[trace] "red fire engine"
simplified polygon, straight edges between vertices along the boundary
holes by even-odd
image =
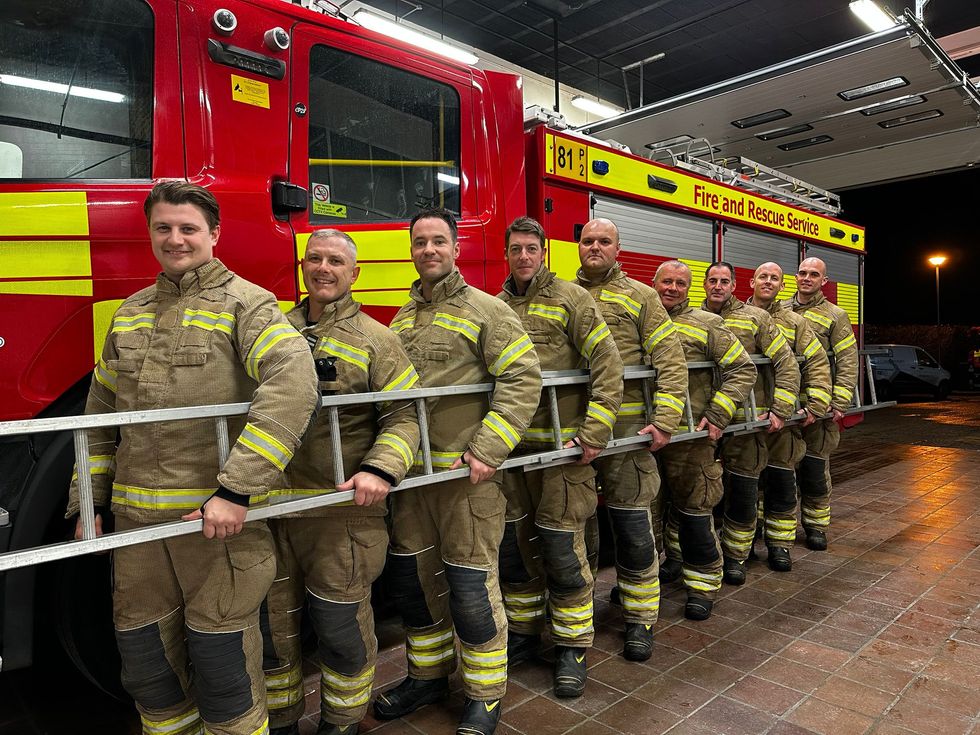
[[[0,367],[0,421],[78,414],[112,313],[122,299],[152,282],[158,269],[149,247],[141,203],[155,180],[178,177],[212,188],[222,207],[222,237],[216,253],[232,270],[274,292],[285,308],[303,294],[297,259],[313,229],[340,226],[356,238],[362,270],[354,296],[385,322],[405,300],[415,274],[409,258],[407,222],[419,207],[439,204],[459,213],[460,268],[470,283],[495,293],[504,279],[503,232],[512,219],[526,212],[540,219],[550,235],[551,267],[566,278],[575,274],[577,230],[592,216],[608,216],[620,225],[624,247],[623,264],[632,276],[649,280],[658,262],[678,256],[697,270],[721,255],[736,265],[740,297],[745,297],[752,268],[771,259],[792,274],[803,253],[824,257],[834,280],[827,293],[860,324],[862,228],[740,186],[745,180],[718,181],[707,168],[664,166],[575,133],[525,123],[520,77],[463,66],[337,18],[278,0],[75,0],[63,3],[5,0],[0,9]],[[109,614],[91,609],[106,597],[92,592],[105,563],[83,558],[0,574],[0,664],[4,670],[29,665],[36,606],[58,610],[56,624],[77,661],[93,675],[107,656],[95,646],[94,625],[109,622]],[[70,435],[45,434],[0,445],[0,552],[36,546],[64,532],[61,521],[73,458]]]

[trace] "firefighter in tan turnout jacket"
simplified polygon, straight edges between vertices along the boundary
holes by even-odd
[[[389,558],[389,590],[402,615],[407,631],[408,676],[401,684],[378,697],[374,710],[381,719],[395,718],[448,695],[448,675],[455,667],[454,628],[460,643],[462,683],[466,701],[457,734],[487,735],[495,730],[507,676],[507,624],[498,580],[498,555],[505,524],[505,500],[494,471],[519,443],[540,401],[540,367],[531,342],[515,313],[499,300],[467,285],[454,264],[459,255],[455,218],[447,210],[429,209],[417,214],[410,226],[412,260],[420,277],[412,286],[411,301],[397,313],[390,326],[401,338],[426,387],[495,382],[492,395],[474,394],[442,397],[430,401],[428,415],[433,466],[438,469],[469,467],[469,478],[445,481],[413,493],[399,493],[393,498],[391,548]]]
[[[858,374],[858,350],[851,323],[845,311],[825,298],[820,288],[827,283],[826,263],[818,258],[807,258],[801,262],[796,276],[797,293],[784,304],[808,320],[824,350],[833,351],[833,387],[830,405],[833,418],[817,421],[802,430],[807,452],[796,469],[801,498],[801,513],[808,549],[825,550],[827,546],[826,532],[830,524],[830,499],[832,487],[828,459],[839,444],[840,434],[837,422],[853,403]]]
[[[832,383],[827,355],[806,319],[780,304],[776,298],[783,285],[783,272],[777,263],[767,262],[757,267],[752,280],[753,294],[749,303],[768,312],[798,358],[802,358],[800,401],[803,407],[797,412],[803,415],[802,424],[786,426],[779,432],[767,434],[768,464],[762,475],[764,536],[768,549],[767,564],[775,571],[786,572],[792,569],[790,550],[795,541],[797,526],[797,491],[794,469],[806,453],[801,428],[806,428],[826,414],[831,399]]]
[[[707,296],[702,308],[722,316],[726,325],[739,339],[747,351],[770,359],[772,365],[760,365],[754,392],[756,416],[746,416],[746,408],[736,407],[735,418],[739,421],[769,419],[768,433],[774,433],[782,429],[786,419],[793,415],[799,389],[800,373],[792,351],[767,312],[745,304],[734,296],[736,283],[733,266],[722,261],[709,265],[703,286]],[[767,463],[767,447],[764,434],[760,431],[726,438],[722,443],[721,455],[725,471],[725,494],[723,526],[721,536],[724,559],[724,580],[730,584],[741,585],[745,580],[745,564],[752,547],[757,522],[758,480]]]
[[[344,481],[336,485],[329,420],[325,410],[308,433],[285,473],[285,486],[272,494],[273,503],[353,489],[355,500],[274,519],[269,524],[276,542],[278,571],[267,601],[266,682],[273,735],[298,734],[298,722],[305,709],[302,669],[301,622],[304,600],[319,643],[321,735],[356,734],[358,722],[365,716],[373,684],[377,650],[370,586],[382,574],[388,538],[385,517],[388,489],[403,479],[413,463],[420,437],[414,403],[396,400],[398,392],[414,387],[419,378],[395,333],[362,312],[350,291],[359,274],[356,246],[349,236],[337,230],[320,230],[310,236],[301,268],[309,296],[286,316],[305,337],[315,357],[323,393],[344,395],[369,392],[392,393],[391,402],[356,405],[338,409]]]
[[[740,341],[726,326],[720,316],[690,306],[687,298],[691,282],[691,268],[678,261],[669,261],[658,266],[653,284],[673,321],[687,361],[710,361],[716,364],[721,383],[716,385],[714,368],[691,369],[689,373],[690,412],[697,425],[688,428],[699,431],[707,430],[709,436],[667,445],[657,455],[669,502],[665,532],[667,560],[661,567],[660,578],[666,582],[682,577],[689,594],[684,614],[688,619],[703,620],[709,617],[722,580],[722,554],[715,531],[712,512],[723,496],[721,463],[714,458],[717,444],[734,415],[734,408],[744,401],[756,380],[756,369]],[[661,519],[656,519],[658,532]]]
[[[204,535],[183,536],[121,548],[113,552],[113,618],[122,664],[121,680],[138,705],[144,734],[188,735],[206,730],[217,735],[254,735],[268,732],[258,611],[275,573],[273,540],[265,522],[244,523],[248,503],[264,500],[297,449],[317,402],[316,379],[309,349],[300,335],[284,318],[272,294],[236,276],[212,255],[220,233],[218,204],[207,190],[180,181],[155,185],[145,203],[152,249],[163,270],[154,285],[125,300],[116,312],[89,392],[86,414],[252,401],[247,417],[229,418],[230,437],[238,437],[222,467],[212,419],[132,425],[115,429],[90,432],[93,489],[97,511],[111,504],[119,531],[165,521],[203,518]],[[68,506],[69,517],[79,511],[78,489],[73,481]]]
[[[615,438],[649,434],[652,444],[638,450],[598,458],[595,463],[615,538],[618,592],[626,625],[624,655],[628,660],[643,661],[652,654],[653,627],[659,615],[660,589],[657,554],[651,519],[651,507],[659,491],[659,474],[652,453],[665,446],[681,420],[687,383],[686,361],[672,324],[654,289],[623,274],[617,260],[621,244],[616,224],[606,219],[595,219],[584,225],[579,242],[579,284],[588,290],[600,308],[625,365],[652,365],[658,372],[652,417],[646,415],[640,381],[626,382],[614,433]]]
[[[590,385],[556,388],[562,435],[556,441],[547,394],[543,398],[519,451],[544,451],[561,446],[581,446],[583,456],[579,462],[526,473],[521,468],[505,471],[503,486],[507,502],[507,521],[500,554],[501,585],[509,624],[508,659],[511,666],[534,655],[546,622],[546,598],[550,620],[551,636],[556,645],[554,689],[557,697],[581,696],[586,682],[586,649],[593,643],[593,577],[587,558],[584,527],[596,510],[595,470],[589,464],[609,441],[621,402],[623,366],[617,348],[593,298],[580,287],[557,278],[544,264],[547,253],[544,230],[537,221],[523,216],[510,225],[505,236],[506,254],[511,272],[498,296],[516,312],[534,345],[543,370],[590,369]]]

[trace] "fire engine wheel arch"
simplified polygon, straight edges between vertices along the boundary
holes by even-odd
[[[119,699],[128,699],[119,679],[120,664],[111,621],[111,591],[108,555],[85,555],[56,562],[9,571],[3,575],[2,646],[4,670],[29,667],[37,656],[51,655],[49,642],[53,631],[65,654],[83,676],[109,695]],[[74,527],[62,518],[75,459],[71,433],[65,432],[46,437],[40,434],[35,445],[36,461],[28,464],[21,481],[23,488],[13,521],[8,550],[22,549],[65,540]],[[44,414],[48,416],[78,415],[83,412],[85,398],[91,379],[90,373],[82,379]]]

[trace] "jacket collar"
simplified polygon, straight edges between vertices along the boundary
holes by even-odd
[[[822,290],[818,290],[812,299],[805,304],[801,304],[798,299],[798,292],[793,294],[792,301],[794,307],[800,307],[804,306],[810,308],[818,306],[826,300]]]
[[[452,271],[434,285],[432,291],[431,303],[444,301],[464,289],[468,286],[458,269],[455,266]],[[423,304],[428,303],[422,294],[421,279],[416,279],[411,288],[410,297],[415,301]]]
[[[579,284],[585,287],[603,285],[612,281],[623,275],[620,263],[615,263],[604,275],[594,280],[588,279],[581,268],[577,271],[576,276]]]
[[[745,303],[756,307],[757,308],[762,309],[772,314],[774,314],[782,308],[779,299],[774,299],[767,308],[762,307],[762,305],[754,302],[754,297],[750,297]]]
[[[523,297],[533,297],[542,289],[546,287],[555,280],[555,274],[542,264],[532,278]],[[517,297],[521,297],[517,292],[516,282],[512,274],[508,276],[503,285],[503,290],[512,296]]]
[[[316,324],[312,329],[318,334],[322,334],[337,322],[351,317],[360,311],[361,304],[353,300],[352,294],[348,292],[339,299],[325,306]],[[306,297],[286,315],[292,325],[301,331],[308,328],[309,312],[309,297]]]
[[[732,295],[726,301],[722,306],[718,314],[724,318],[733,312],[740,309],[744,306],[744,303]],[[707,305],[707,298],[702,303],[702,310],[711,312]]]
[[[182,276],[179,284],[175,284],[163,273],[158,274],[156,282],[157,291],[167,294],[183,296],[222,286],[233,277],[233,273],[225,267],[219,259],[213,258],[193,271],[189,271]]]
[[[685,312],[689,309],[689,299],[684,299],[684,300],[675,305],[668,311],[668,315],[672,318],[681,314]]]

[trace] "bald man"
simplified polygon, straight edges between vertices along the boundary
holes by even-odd
[[[803,429],[806,452],[797,470],[797,480],[801,495],[801,513],[808,548],[819,551],[827,549],[827,533],[830,523],[830,500],[832,488],[829,467],[829,457],[839,444],[840,436],[837,422],[852,404],[858,376],[858,350],[851,323],[845,311],[826,299],[821,289],[828,281],[826,265],[820,258],[811,257],[801,261],[796,275],[797,293],[785,302],[788,307],[808,320],[824,350],[832,350],[833,386],[830,407],[834,418],[815,422]]]

